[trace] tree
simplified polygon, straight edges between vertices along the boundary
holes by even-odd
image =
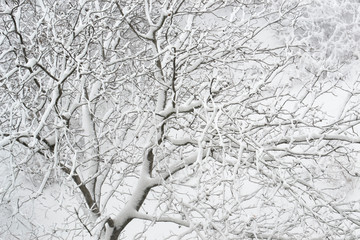
[[[15,238],[30,234],[34,238],[86,238],[117,239],[128,236],[124,233],[130,222],[139,218],[144,229],[137,232],[136,239],[144,238],[153,224],[163,222],[170,224],[173,229],[165,235],[180,239],[356,239],[360,230],[360,204],[349,192],[355,186],[360,173],[356,158],[359,153],[358,70],[353,68],[358,62],[358,51],[348,51],[347,46],[358,50],[357,1],[327,1],[209,1],[161,0],[105,1],[91,0],[73,1],[32,0],[28,1],[2,1],[1,8],[1,128],[2,166],[5,184],[2,189],[2,208],[7,214],[2,229],[4,235]],[[36,223],[39,215],[48,217],[52,224]],[[329,95],[338,103],[335,109],[328,108]],[[44,204],[47,212],[40,212]]]

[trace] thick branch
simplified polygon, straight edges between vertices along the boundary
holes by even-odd
[[[76,171],[76,169],[73,174],[71,176],[73,180],[77,185],[82,193],[88,206],[92,212],[96,214],[98,216],[100,216],[100,212],[98,207],[96,203],[93,199],[90,192],[87,188],[83,183]],[[71,173],[71,169],[65,166],[64,164],[60,163],[59,164],[61,170],[70,175]]]

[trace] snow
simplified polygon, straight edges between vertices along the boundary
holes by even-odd
[[[128,219],[139,218],[127,225],[121,237],[128,238],[164,239],[170,236],[187,239],[203,238],[244,239],[252,237],[301,239],[311,237],[325,238],[330,234],[340,237],[331,224],[344,231],[360,231],[354,222],[359,211],[358,182],[355,174],[360,172],[360,165],[357,160],[359,139],[358,108],[358,61],[344,55],[337,39],[348,23],[354,31],[355,15],[351,15],[352,4],[347,5],[344,20],[333,32],[331,19],[321,14],[315,22],[303,17],[315,10],[308,8],[308,13],[294,12],[292,22],[281,21],[283,33],[275,31],[279,25],[272,25],[273,29],[256,33],[267,21],[278,20],[277,1],[257,4],[250,15],[248,7],[231,6],[214,11],[208,9],[203,18],[197,16],[198,12],[186,17],[187,11],[199,11],[190,3],[185,3],[180,14],[174,15],[168,33],[157,23],[151,23],[173,13],[155,1],[146,1],[145,25],[138,28],[148,30],[147,35],[133,33],[112,3],[97,3],[94,10],[91,2],[84,2],[88,8],[106,16],[98,22],[89,20],[79,11],[79,21],[73,29],[64,30],[63,41],[68,44],[51,43],[45,56],[37,57],[37,52],[29,50],[32,56],[26,64],[27,68],[36,68],[36,63],[52,64],[52,75],[61,76],[63,91],[55,112],[55,103],[60,95],[56,83],[48,83],[47,75],[41,71],[30,74],[28,70],[5,65],[1,67],[3,83],[4,101],[32,100],[34,88],[30,80],[35,76],[44,87],[36,95],[51,95],[45,107],[39,110],[30,103],[26,106],[19,104],[11,106],[11,121],[6,121],[9,111],[5,108],[1,125],[5,134],[0,141],[0,146],[12,154],[0,152],[2,189],[2,228],[18,234],[20,238],[31,234],[72,239],[88,239],[89,235],[85,229],[82,220],[95,234],[99,233],[108,217],[112,217],[116,226],[124,225]],[[77,186],[70,182],[75,169],[101,207],[102,216],[94,221]],[[172,46],[177,49],[177,62],[179,69],[176,81],[177,101],[175,106],[169,102],[173,55]],[[297,38],[301,33],[284,31],[293,24],[303,24],[301,29],[307,29],[307,23],[325,32],[304,37],[304,43]],[[50,24],[65,24],[43,0],[38,6],[51,17],[43,19]],[[122,9],[130,23],[139,8],[130,5]],[[58,172],[57,161],[71,168],[70,176]],[[82,62],[81,70],[76,69],[72,59],[66,61],[62,54],[69,55]],[[111,49],[113,32],[120,41],[120,49]],[[149,172],[149,150],[154,154],[154,171]],[[21,138],[31,149],[22,148],[12,141]],[[41,138],[55,145],[54,151],[48,151]],[[303,44],[310,39],[319,52],[313,51]],[[338,17],[339,13],[323,1],[323,7]],[[208,1],[205,6],[198,2],[198,6],[216,8],[216,1]],[[33,27],[20,22],[25,35]],[[356,48],[350,35],[344,45]],[[217,95],[212,97],[209,90],[211,77],[215,79],[211,91]],[[157,45],[143,38],[153,38],[158,37]],[[153,64],[154,58],[161,61],[161,69]],[[291,7],[291,2],[282,2],[281,8]],[[59,114],[67,117],[68,124],[62,123]],[[17,21],[28,16],[16,14]],[[336,69],[338,58],[344,66]],[[324,40],[322,34],[330,36],[330,42]],[[85,97],[84,89],[89,90],[89,99]],[[98,56],[99,49],[104,50],[104,56]],[[335,42],[334,53],[328,51]],[[165,23],[166,28],[171,23],[169,17]],[[19,96],[12,93],[20,87]],[[36,151],[43,151],[46,160]],[[112,230],[106,225],[108,237]],[[2,54],[0,59],[12,55]],[[175,21],[183,21],[175,26]],[[295,43],[302,47],[292,47]],[[340,217],[344,222],[336,222]]]
[[[34,58],[30,58],[32,59],[29,59],[25,66],[25,67],[30,68],[32,68],[37,64],[38,60]]]
[[[12,70],[8,72],[4,75],[4,79],[7,79],[11,76],[16,72],[18,71],[18,68],[13,68]]]
[[[50,114],[50,112],[54,110],[53,108],[54,108],[56,101],[59,95],[59,92],[57,87],[55,87],[52,92],[52,98],[50,103],[47,107],[43,115],[42,115],[40,123],[39,123],[37,128],[35,129],[33,135],[35,139],[37,137],[39,133],[45,125],[46,123],[46,121]]]
[[[0,147],[6,146],[7,145],[11,143],[13,139],[13,137],[7,137],[3,138],[0,142]]]

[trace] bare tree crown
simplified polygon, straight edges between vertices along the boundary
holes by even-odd
[[[11,1],[0,2],[0,151],[1,171],[0,210],[5,213],[0,222],[0,233],[7,238],[88,239],[142,239],[153,237],[157,225],[168,228],[153,239],[357,239],[360,233],[360,204],[357,196],[359,168],[359,47],[358,1],[309,1],[259,1],[255,0],[227,1],[148,0],[118,1],[103,0],[59,1],[44,0]],[[130,230],[135,222],[138,229]]]

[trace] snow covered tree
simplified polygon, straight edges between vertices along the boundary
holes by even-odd
[[[235,0],[231,1],[143,0],[82,0],[78,1],[32,0],[15,1],[3,0],[0,5],[0,99],[1,209],[2,213],[0,231],[6,238],[56,239],[139,239],[357,239],[360,233],[360,206],[358,192],[360,138],[359,133],[359,45],[360,32],[358,12],[360,5],[357,1],[301,1]]]

